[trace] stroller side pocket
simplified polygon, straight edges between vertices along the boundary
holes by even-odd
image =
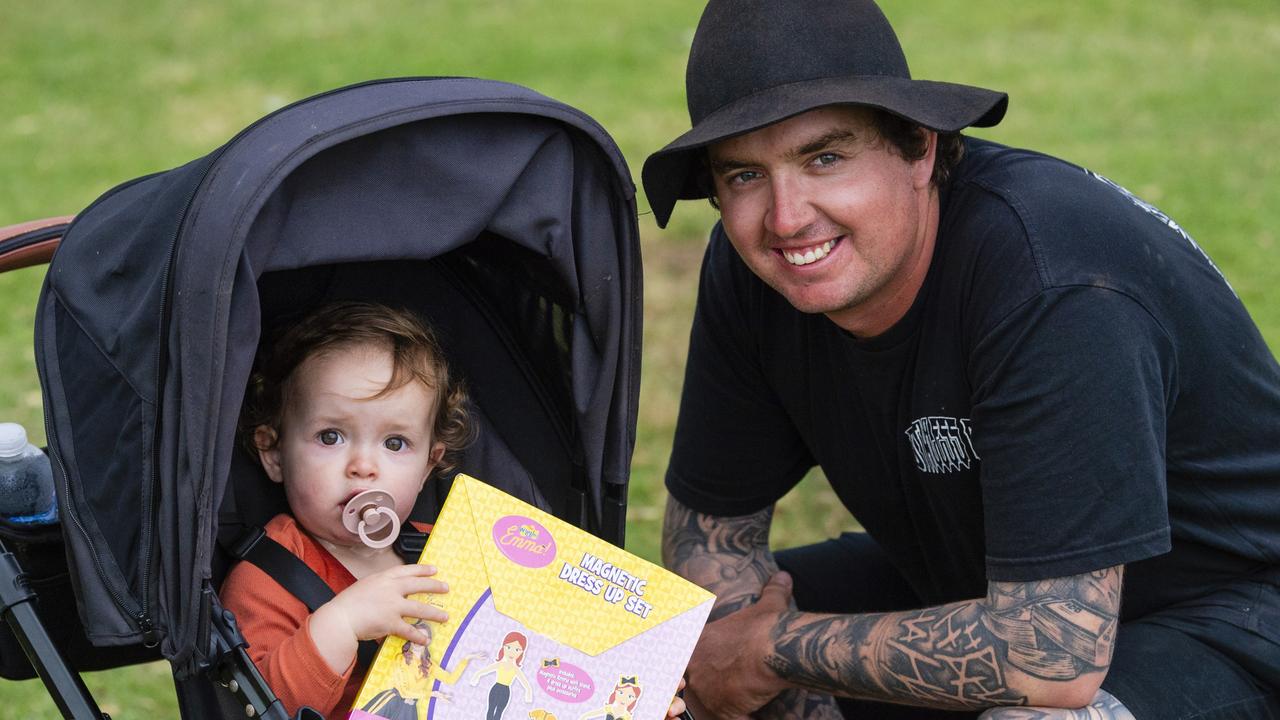
[[[89,641],[80,623],[75,621],[76,608],[59,525],[20,527],[0,521],[0,538],[17,561],[28,587],[36,596],[36,612],[55,645],[76,671],[98,670],[160,659],[159,650],[138,645],[125,647],[95,648]],[[8,623],[0,623],[0,677],[11,680],[34,679],[35,672],[22,645]]]
[[[63,523],[70,584],[88,638],[98,645],[156,644],[147,611],[152,544],[152,477],[155,406],[136,391],[138,386],[117,369],[46,285],[37,316],[36,343],[44,346],[39,370],[45,397],[48,440]],[[142,514],[142,523],[121,521]],[[65,419],[78,418],[76,425]]]

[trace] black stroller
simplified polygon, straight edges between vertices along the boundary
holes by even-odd
[[[283,497],[234,443],[236,420],[259,337],[325,301],[360,298],[413,308],[435,325],[451,362],[471,387],[478,438],[467,450],[460,468],[619,545],[623,540],[628,472],[634,442],[641,348],[641,272],[634,189],[622,156],[603,129],[582,113],[518,86],[473,78],[379,80],[317,95],[262,118],[215,152],[181,167],[125,183],[107,193],[70,222],[29,226],[0,243],[0,258],[38,263],[61,240],[48,271],[37,312],[36,351],[61,514],[61,529],[1,526],[7,574],[27,573],[4,590],[3,609],[12,626],[31,619],[28,587],[40,593],[39,612],[52,638],[0,632],[0,668],[9,679],[32,678],[34,661],[68,717],[102,717],[74,673],[60,669],[49,645],[73,650],[74,670],[97,669],[164,656],[171,664],[184,718],[286,716],[243,653],[243,639],[215,593],[245,534],[283,508]],[[432,521],[448,488],[448,481],[428,484],[412,517]]]

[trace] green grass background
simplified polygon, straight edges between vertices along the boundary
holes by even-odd
[[[289,0],[231,0],[214,4],[164,0],[0,0],[0,225],[77,211],[118,182],[185,162],[218,146],[249,122],[281,105],[323,90],[371,78],[414,75],[472,75],[518,82],[583,109],[613,134],[637,176],[644,157],[687,128],[682,92],[685,57],[701,7],[695,0],[373,0],[368,3]],[[979,135],[1056,154],[1097,170],[1161,207],[1187,229],[1215,259],[1244,300],[1273,347],[1280,338],[1280,172],[1280,5],[1273,0],[1080,0],[1070,3],[999,0],[883,0],[886,13],[899,31],[916,77],[963,82],[1006,90],[1012,99],[1006,122]],[[713,212],[703,203],[682,203],[667,231],[658,230],[640,199],[646,282],[643,384],[631,493],[629,549],[656,559],[662,503],[661,477],[672,439],[698,262]],[[0,274],[0,418],[23,421],[40,441],[41,405],[31,351],[31,324],[42,268]],[[157,664],[87,675],[102,709],[117,718],[178,716],[166,665]],[[772,541],[782,547],[819,539],[850,524],[816,475],[785,499]],[[38,682],[0,682],[0,718],[52,717],[57,713]]]

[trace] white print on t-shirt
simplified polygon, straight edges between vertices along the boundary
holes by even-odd
[[[980,459],[971,442],[970,419],[938,416],[929,416],[914,420],[905,432],[910,441],[918,469],[923,473],[944,474],[970,469],[973,463]]]
[[[1167,215],[1151,204],[1141,199],[1122,186],[1107,178],[1086,168],[1085,172],[1090,176],[1115,189],[1137,206],[1157,219],[1175,232],[1193,247],[1215,271],[1231,291],[1235,294],[1234,289],[1219,268],[1208,255],[1183,228]]]

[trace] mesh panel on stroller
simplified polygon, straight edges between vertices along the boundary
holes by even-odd
[[[238,638],[226,629],[216,591],[229,561],[221,545],[242,526],[261,524],[284,506],[280,494],[236,445],[234,427],[258,340],[327,300],[362,299],[409,307],[435,325],[451,365],[469,383],[478,436],[463,456],[462,469],[620,545],[639,378],[641,281],[633,186],[621,155],[603,130],[584,114],[518,86],[470,78],[382,80],[345,88],[299,102],[258,121],[215,152],[181,167],[120,185],[78,215],[64,236],[47,274],[37,313],[36,342],[51,454],[58,483],[69,582],[92,652],[76,654],[81,667],[100,667],[150,656],[140,648],[155,647],[173,666],[184,718],[221,717],[208,675],[221,675]],[[414,507],[413,518],[431,521],[449,485],[431,482]],[[23,676],[11,645],[3,645],[6,676]]]

